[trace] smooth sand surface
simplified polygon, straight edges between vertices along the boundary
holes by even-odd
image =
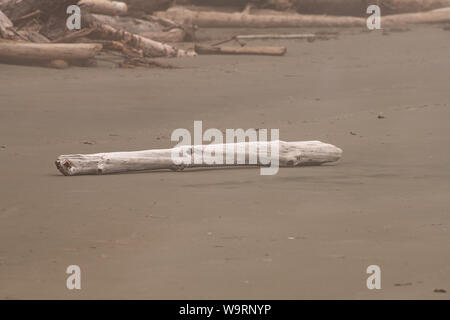
[[[340,298],[363,299],[396,298],[450,298],[450,33],[440,26],[415,27],[407,32],[352,32],[328,41],[285,41],[253,42],[289,46],[286,57],[210,56],[170,60],[183,68],[175,70],[147,69],[75,68],[57,70],[35,67],[0,65],[0,256],[0,299],[45,298],[179,298],[183,299],[208,298]],[[62,177],[53,164],[59,154],[136,150],[171,147],[170,135],[175,128],[193,129],[193,120],[203,120],[204,128],[279,128],[281,140],[319,140],[340,146],[345,152],[341,162],[320,167],[284,168],[276,176],[261,176],[257,168],[237,169],[169,171],[101,176]],[[66,268],[70,265],[80,265],[82,273],[82,290],[66,290]],[[381,290],[366,289],[366,267],[379,264],[382,273]],[[448,293],[435,293],[434,289],[445,289]]]

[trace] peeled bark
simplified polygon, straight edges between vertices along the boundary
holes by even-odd
[[[98,44],[62,44],[40,43],[5,42],[5,43],[0,42],[0,60],[5,61],[23,60],[40,61],[63,60],[67,60],[86,59],[94,57],[102,48],[102,45]]]
[[[308,165],[318,165],[339,160],[343,151],[336,146],[316,141],[287,142],[281,141],[272,141],[270,142],[247,142],[216,145],[206,145],[184,146],[171,149],[162,149],[128,152],[115,152],[111,153],[60,155],[55,162],[59,171],[66,176],[106,174],[136,171],[168,169],[178,171],[185,168],[204,167],[247,166],[268,166],[276,155],[279,160],[279,167],[292,167]],[[235,158],[231,163],[227,163],[224,156],[227,155],[227,151],[233,153]],[[182,158],[177,158],[180,154],[184,155],[189,154],[188,161],[183,163]],[[210,154],[214,150],[222,155],[222,160]],[[200,162],[195,161],[195,156],[200,156]],[[238,161],[243,158],[243,162]]]
[[[115,16],[119,16],[126,15],[128,11],[127,3],[122,2],[106,0],[82,0],[77,4],[84,7],[88,12],[102,14]]]
[[[210,46],[202,45],[195,45],[195,51],[199,54],[208,54],[241,55],[264,55],[281,56],[285,54],[287,50],[286,47],[226,47]]]

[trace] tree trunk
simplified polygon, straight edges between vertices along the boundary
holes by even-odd
[[[274,165],[273,160],[277,155],[280,167],[292,167],[306,165],[318,165],[339,160],[342,154],[342,150],[333,145],[315,141],[289,142],[277,141],[269,142],[248,142],[213,145],[206,145],[184,146],[171,149],[161,149],[131,152],[115,152],[111,153],[60,155],[55,162],[60,172],[67,176],[105,174],[147,170],[170,169],[176,171],[186,168],[201,167],[248,166],[263,166]],[[233,161],[227,163],[225,156],[229,157],[227,151],[233,155]],[[195,157],[200,157],[200,161],[195,161]]]
[[[39,43],[4,42],[0,42],[0,60],[5,61],[25,60],[40,61],[45,60],[49,61],[54,60],[69,60],[86,59],[94,57],[102,48],[102,45],[98,44],[61,44]]]
[[[219,54],[230,55],[228,54],[235,55],[264,55],[281,56],[285,54],[287,50],[286,47],[226,47],[210,46],[202,45],[195,45],[195,51],[199,54]]]

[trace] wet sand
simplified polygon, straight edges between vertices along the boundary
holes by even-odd
[[[371,299],[450,298],[450,40],[450,33],[438,25],[389,34],[353,32],[328,41],[271,41],[264,44],[285,44],[289,47],[286,57],[208,56],[172,61],[184,69],[172,70],[151,69],[71,68],[66,70],[0,65],[0,213],[0,299],[47,298],[128,298],[149,299],[272,298],[276,299],[329,298]],[[261,176],[258,169],[169,171],[101,176],[62,177],[53,164],[59,154],[134,150],[173,147],[169,137],[175,128],[193,129],[193,120],[203,120],[204,128],[279,128],[281,140],[319,140],[340,146],[345,152],[341,162],[320,167],[284,168],[276,176]],[[66,267],[73,264],[81,266],[83,290],[66,290]],[[380,265],[382,290],[366,289],[367,266]],[[445,289],[448,293],[435,293],[434,289]]]

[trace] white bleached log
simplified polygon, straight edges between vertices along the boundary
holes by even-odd
[[[128,10],[127,4],[123,2],[106,0],[82,0],[78,2],[79,6],[86,8],[89,12],[114,16],[122,16],[127,14]]]
[[[170,149],[162,149],[128,152],[120,152],[89,154],[82,154],[62,155],[57,158],[56,165],[60,172],[67,176],[80,175],[89,175],[118,173],[136,171],[167,169],[178,171],[185,168],[198,167],[252,166],[267,166],[271,158],[271,150],[276,150],[274,144],[278,144],[279,152],[279,167],[291,167],[307,165],[318,165],[339,160],[342,154],[342,150],[336,146],[318,141],[305,141],[289,142],[279,141],[263,142],[247,142],[213,145],[199,145],[183,146]],[[176,159],[180,160],[182,155],[187,155],[193,158],[188,164],[179,164]],[[235,156],[235,161],[231,164],[226,164],[227,149]],[[213,150],[221,154],[223,161],[215,161]],[[203,155],[199,163],[195,163],[194,159],[195,155]],[[236,160],[241,158],[245,159],[244,164]],[[250,162],[249,159],[255,159],[255,162]]]

